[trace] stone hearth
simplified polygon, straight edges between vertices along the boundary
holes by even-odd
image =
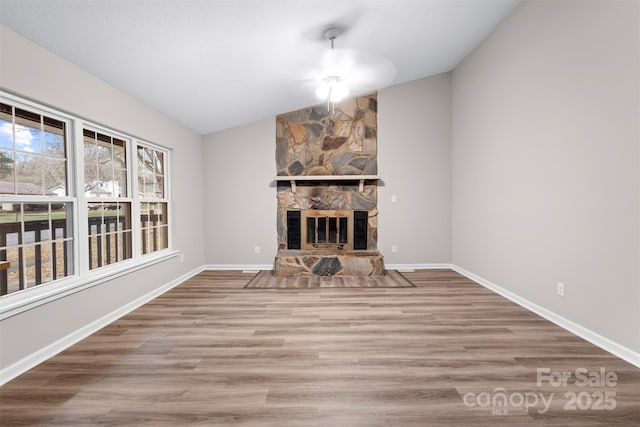
[[[310,251],[284,250],[279,252],[276,259],[275,270],[277,276],[320,275],[318,276],[351,275],[377,276],[385,274],[384,264],[382,255],[377,251],[358,251],[342,254],[326,254]]]

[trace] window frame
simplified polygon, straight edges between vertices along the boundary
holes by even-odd
[[[48,282],[5,295],[0,296],[0,319],[4,311],[5,300],[11,301],[12,296],[23,294],[67,280],[77,277],[78,273],[78,259],[79,255],[77,245],[78,234],[77,221],[78,202],[74,192],[76,185],[76,175],[73,162],[74,155],[73,138],[76,124],[71,116],[59,111],[10,95],[0,90],[0,101],[13,107],[58,120],[64,123],[66,129],[65,138],[65,164],[67,192],[65,196],[58,196],[39,194],[30,195],[20,194],[0,194],[0,203],[26,204],[33,203],[71,203],[71,214],[72,250],[72,268],[66,277]],[[16,177],[14,173],[14,185],[17,185]],[[14,168],[16,163],[14,157]],[[16,149],[14,144],[14,154]]]
[[[171,149],[143,140],[132,135],[67,112],[0,90],[0,102],[63,121],[67,128],[66,143],[67,196],[61,196],[0,194],[0,203],[49,203],[60,202],[71,203],[73,239],[72,248],[73,259],[71,272],[66,277],[11,293],[0,297],[0,320],[7,318],[55,300],[178,256],[179,251],[173,249],[172,238],[173,225],[171,212],[170,173]],[[88,199],[84,192],[84,143],[83,132],[85,128],[126,140],[127,177],[127,195],[124,199],[131,204],[131,258],[90,270],[88,248],[89,243],[88,220]],[[165,183],[164,200],[167,204],[168,238],[168,247],[142,256],[141,251],[140,199],[137,192],[137,159],[134,155],[139,145],[162,151],[165,157]],[[112,199],[102,198],[100,201],[105,202]]]
[[[82,248],[80,252],[84,255],[82,260],[83,272],[92,272],[98,270],[105,269],[110,266],[122,263],[135,258],[134,249],[134,234],[133,224],[135,217],[133,206],[135,204],[134,197],[131,186],[132,182],[132,171],[133,169],[131,147],[134,141],[133,137],[112,130],[99,125],[84,121],[81,128],[82,139],[76,142],[77,149],[78,157],[77,161],[82,161],[82,168],[77,168],[82,171],[78,178],[79,179],[77,189],[79,198],[81,197],[84,201],[78,205],[83,207],[83,213],[85,216],[82,223],[85,228],[88,223],[88,207],[90,203],[127,203],[130,207],[129,211],[131,226],[130,231],[131,237],[131,257],[112,263],[108,263],[102,266],[91,268],[89,257],[89,237],[90,235],[87,229],[87,238],[79,243]],[[84,131],[86,130],[119,139],[125,141],[125,158],[127,175],[126,180],[126,191],[123,196],[106,198],[98,197],[87,197],[84,189],[85,181],[84,170],[85,172],[84,153]]]
[[[169,178],[170,164],[170,150],[149,142],[138,140],[135,146],[135,151],[136,165],[132,167],[135,171],[135,180],[133,180],[134,185],[131,189],[136,194],[136,219],[138,222],[138,228],[137,232],[141,235],[142,227],[140,222],[141,208],[142,203],[162,203],[166,204],[167,226],[167,248],[172,248],[172,215],[171,202],[168,196],[170,193],[170,182]],[[139,197],[138,184],[137,149],[140,147],[149,149],[163,153],[164,158],[163,183],[163,198],[155,198]],[[141,239],[134,239],[139,244],[135,249],[141,257],[147,257],[167,249],[163,249],[145,253],[142,252],[142,244]],[[132,152],[132,158],[134,153]]]

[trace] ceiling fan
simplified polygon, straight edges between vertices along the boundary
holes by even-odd
[[[396,68],[392,62],[381,56],[354,49],[340,49],[335,47],[335,41],[339,34],[339,29],[331,27],[324,32],[324,38],[330,42],[330,49],[324,53],[321,60],[323,70],[314,78],[318,84],[316,91],[316,95],[327,103],[327,109],[332,110],[334,106],[350,94],[358,94],[383,88],[392,82],[396,74]]]

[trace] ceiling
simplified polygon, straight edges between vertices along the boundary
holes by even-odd
[[[319,103],[315,93],[322,55],[330,48],[323,31],[336,26],[340,31],[335,48],[353,49],[389,61],[395,66],[396,74],[390,84],[397,84],[453,70],[517,5],[520,0],[330,1],[276,1],[134,0],[122,1],[0,0],[0,22],[27,38],[201,134],[207,134]]]

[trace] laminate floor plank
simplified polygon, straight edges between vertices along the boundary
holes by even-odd
[[[106,425],[149,426],[369,426],[640,426],[640,370],[458,274],[445,269],[395,273],[391,287],[383,287],[368,278],[287,278],[284,290],[281,279],[271,278],[262,289],[247,287],[256,274],[227,271],[205,271],[141,307],[0,388],[0,424],[4,426],[34,425],[43,426]],[[575,370],[580,369],[592,376],[603,371],[616,374],[615,385],[579,384]],[[539,368],[555,374],[569,373],[568,383],[559,385],[538,377]],[[416,287],[398,287],[407,279]]]

